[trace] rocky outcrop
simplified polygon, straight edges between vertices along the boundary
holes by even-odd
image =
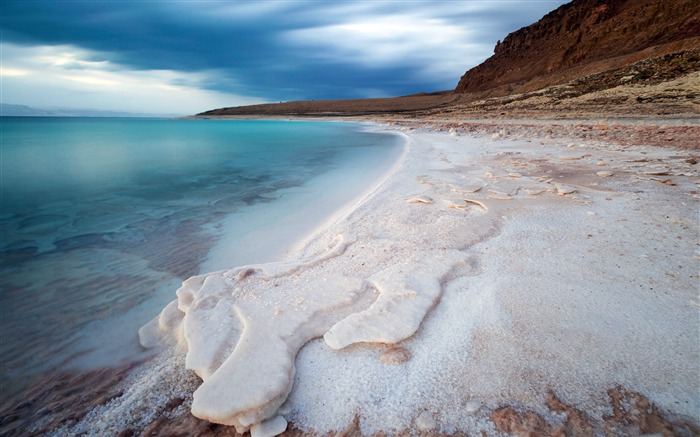
[[[696,48],[681,50],[660,56],[647,58],[629,65],[579,77],[564,83],[524,92],[478,98],[479,93],[461,93],[462,98],[450,107],[436,108],[415,112],[422,118],[468,119],[473,118],[528,118],[533,117],[548,118],[625,117],[664,117],[697,118],[700,114],[700,45]]]
[[[700,46],[700,2],[692,0],[575,0],[549,13],[537,22],[512,33],[496,44],[494,55],[483,63],[466,72],[459,82],[456,91],[462,93],[476,93],[483,97],[501,96],[535,90],[569,81],[583,76],[623,67],[647,58]]]
[[[574,0],[545,15],[540,21],[512,33],[497,43],[493,56],[465,73],[454,90],[392,98],[347,100],[301,101],[217,109],[201,113],[198,117],[344,117],[439,118],[453,119],[533,117],[548,118],[625,117],[631,114],[640,117],[698,117],[700,113],[700,30],[700,0]]]

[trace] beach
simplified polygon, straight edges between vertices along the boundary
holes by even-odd
[[[698,173],[697,120],[624,123],[598,120],[578,123],[522,123],[414,123],[394,121],[381,127],[406,137],[406,151],[385,181],[301,240],[284,261],[231,268],[189,279],[178,292],[178,302],[167,307],[159,318],[141,330],[141,343],[164,350],[120,381],[109,396],[94,397],[95,408],[80,417],[53,422],[54,434],[129,435],[233,435],[235,429],[196,418],[190,412],[246,430],[253,426],[257,435],[280,433],[282,420],[289,435],[338,433],[436,435],[461,433],[566,435],[615,434],[696,435],[700,421],[700,353],[698,281]],[[639,129],[651,132],[646,140],[628,141]],[[631,134],[605,137],[605,133],[626,130]],[[574,133],[579,131],[597,132],[584,138]]]
[[[160,2],[3,2],[0,116],[0,437],[49,436],[141,437],[452,436],[527,437],[700,436],[700,2],[691,0],[580,0],[448,2]]]

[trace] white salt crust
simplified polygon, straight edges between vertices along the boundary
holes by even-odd
[[[566,147],[554,140],[536,143],[441,133],[412,132],[402,167],[353,211],[320,231],[286,262],[245,266],[190,278],[178,291],[178,299],[140,333],[144,347],[171,341],[187,354],[186,365],[204,381],[194,393],[193,414],[264,436],[278,433],[287,419],[303,432],[330,433],[344,430],[358,418],[362,433],[403,434],[469,432],[496,433],[488,413],[501,405],[514,405],[537,412],[554,423],[562,419],[544,408],[547,392],[599,419],[609,412],[606,391],[617,385],[640,392],[663,409],[698,420],[700,343],[698,311],[698,226],[697,171],[674,158],[675,150],[638,147],[620,148],[594,143]],[[165,352],[147,371],[130,382],[123,396],[104,408],[94,432],[119,429],[118,416],[141,424],[178,391],[184,396],[195,387],[183,375],[182,362]],[[670,168],[677,186],[660,185],[639,158],[662,160]],[[597,175],[597,162],[606,161],[613,175],[603,178]],[[149,392],[149,402],[134,402],[139,393]],[[168,390],[161,390],[154,381],[166,381]],[[84,421],[97,420],[93,412]],[[565,156],[585,156],[571,161]]]

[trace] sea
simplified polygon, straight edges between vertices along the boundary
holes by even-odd
[[[1,117],[0,122],[0,346],[1,390],[4,402],[20,396],[25,387],[49,373],[67,369],[90,369],[113,366],[138,359],[146,353],[138,343],[137,329],[158,314],[174,296],[181,282],[192,275],[251,263],[275,261],[286,257],[293,244],[360,198],[396,163],[403,147],[400,138],[360,123],[134,118]]]

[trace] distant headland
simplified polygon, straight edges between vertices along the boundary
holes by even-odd
[[[515,31],[496,43],[494,55],[462,76],[455,89],[390,98],[343,100],[298,101],[214,109],[196,115],[200,117],[241,117],[258,116],[281,117],[337,117],[370,116],[441,119],[542,117],[547,118],[572,118],[593,116],[618,117],[634,114],[638,116],[665,116],[674,115],[697,117],[700,111],[700,3],[693,0],[666,1],[632,0],[575,0],[554,10],[535,23]]]

